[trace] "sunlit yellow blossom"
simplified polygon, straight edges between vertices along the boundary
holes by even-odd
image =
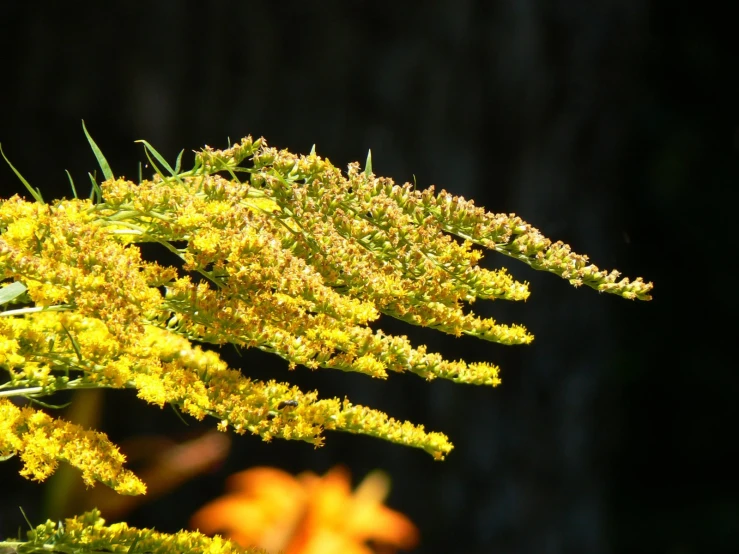
[[[326,429],[363,434],[418,448],[441,460],[452,448],[446,436],[347,400],[325,399],[282,382],[253,380],[194,343],[261,349],[286,359],[288,367],[331,368],[386,379],[393,373],[410,372],[421,377],[494,387],[501,383],[499,367],[491,363],[449,360],[404,336],[385,333],[374,325],[382,315],[458,337],[465,335],[504,345],[526,345],[534,339],[524,326],[478,315],[469,308],[477,301],[525,301],[530,295],[528,283],[515,281],[505,270],[489,270],[480,266],[485,251],[497,252],[580,285],[632,299],[649,300],[652,284],[600,269],[562,243],[552,242],[514,214],[493,214],[458,196],[394,183],[352,163],[345,173],[314,153],[301,157],[248,137],[226,150],[207,148],[196,154],[195,168],[134,183],[122,178],[103,181],[100,202],[78,199],[31,203],[16,196],[0,201],[0,284],[23,293],[0,304],[0,402],[11,419],[0,426],[2,451],[19,453],[27,476],[42,480],[61,459],[81,467],[86,481],[99,480],[130,493],[139,490],[125,470],[110,473],[123,462],[102,438],[36,411],[21,410],[3,398],[14,396],[39,398],[58,391],[100,387],[136,389],[139,398],[162,407],[169,403],[196,419],[216,418],[218,429],[321,444]],[[169,267],[145,260],[139,246],[151,242],[182,262]]]
[[[256,548],[242,548],[233,543],[218,536],[210,538],[199,532],[183,531],[170,534],[162,533],[149,529],[137,529],[125,523],[106,525],[98,510],[93,510],[80,516],[57,522],[50,520],[27,533],[27,541],[18,541],[13,544],[11,550],[32,552],[43,551],[66,552],[130,552],[134,550],[144,552],[207,554],[267,554],[263,550]]]
[[[43,481],[56,470],[59,461],[64,461],[81,470],[83,480],[88,486],[92,486],[97,482],[101,482],[111,487],[121,494],[143,494],[146,486],[129,471],[123,468],[125,458],[103,433],[85,430],[74,424],[51,417],[30,407],[20,408],[12,404],[9,400],[0,398],[0,455],[18,454],[23,464],[22,475],[37,481]]]

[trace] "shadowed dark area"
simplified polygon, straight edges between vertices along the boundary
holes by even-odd
[[[286,362],[265,353],[221,348],[224,358],[250,376],[288,381],[326,396],[343,396],[448,434],[456,448],[442,464],[423,453],[365,437],[328,433],[324,449],[280,440],[267,444],[252,436],[236,437],[226,464],[132,513],[128,523],[171,531],[181,529],[196,509],[222,492],[225,476],[252,465],[269,464],[295,472],[310,469],[322,473],[338,462],[347,464],[357,481],[373,468],[383,468],[393,479],[388,505],[408,515],[421,529],[420,553],[578,553],[659,552],[679,554],[739,551],[739,483],[734,465],[739,381],[731,345],[738,299],[732,285],[733,223],[739,179],[739,114],[734,20],[728,15],[681,3],[624,1],[584,2],[439,0],[432,2],[114,2],[6,4],[0,17],[2,62],[0,142],[12,163],[48,199],[71,195],[66,168],[80,191],[89,191],[88,173],[98,167],[80,126],[82,118],[116,174],[136,180],[144,152],[134,140],[146,139],[170,161],[184,148],[184,167],[204,143],[219,148],[246,135],[265,136],[270,144],[307,154],[313,146],[340,168],[372,151],[374,173],[424,187],[435,184],[495,212],[515,212],[554,240],[561,239],[602,267],[656,282],[652,303],[632,302],[581,288],[490,253],[486,267],[506,266],[517,279],[530,281],[532,294],[525,304],[477,302],[474,307],[480,314],[526,325],[537,338],[529,347],[506,347],[419,329],[384,318],[379,325],[458,360],[495,362],[502,367],[503,386],[493,390],[394,374],[385,382],[334,371],[287,370]],[[144,405],[131,391],[107,392],[102,427],[114,440],[145,433],[185,436],[216,422],[184,424],[170,411]],[[25,528],[19,504],[34,524],[45,520],[43,486],[21,480],[16,459],[0,464],[0,538]],[[27,193],[9,168],[0,163],[0,197]]]

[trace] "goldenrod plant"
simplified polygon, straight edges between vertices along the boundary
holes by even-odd
[[[245,138],[222,151],[207,147],[196,153],[193,169],[181,169],[182,152],[173,167],[147,142],[141,141],[155,175],[138,183],[114,175],[98,146],[85,131],[105,177],[99,185],[93,178],[90,197],[80,198],[72,182],[73,198],[48,202],[12,167],[35,201],[16,197],[0,200],[0,362],[6,379],[0,385],[0,458],[20,457],[22,476],[43,482],[62,461],[79,468],[87,486],[100,482],[123,494],[144,494],[146,485],[124,466],[124,457],[105,435],[50,415],[41,399],[59,391],[98,388],[135,388],[140,399],[160,407],[169,404],[198,420],[213,417],[219,430],[322,444],[325,429],[363,434],[422,449],[441,461],[453,447],[445,435],[345,399],[327,398],[275,380],[259,381],[228,365],[206,345],[230,345],[273,352],[295,367],[340,369],[385,380],[390,372],[412,372],[421,377],[495,387],[501,382],[497,365],[448,360],[409,339],[369,327],[381,314],[455,336],[467,335],[506,345],[529,344],[534,337],[522,326],[504,324],[466,309],[477,300],[527,300],[530,289],[503,270],[487,270],[478,265],[486,249],[567,279],[568,283],[631,299],[649,300],[652,284],[600,269],[562,242],[552,242],[516,215],[492,214],[463,198],[430,188],[422,190],[374,175],[369,154],[364,167],[352,162],[344,173],[314,151],[305,156],[269,147],[264,139]],[[117,547],[117,539],[133,531],[104,526],[94,512],[57,527],[49,522],[33,535],[67,540],[71,529],[79,529],[80,551]],[[158,243],[182,261],[178,268],[144,260],[138,245]],[[202,551],[227,551],[231,546],[208,544]],[[177,551],[178,539],[171,539],[161,551]],[[155,549],[138,545],[129,552]]]
[[[112,552],[139,553],[180,553],[229,554],[234,553],[267,554],[264,550],[256,548],[243,549],[219,536],[209,537],[197,531],[182,531],[170,534],[160,533],[150,529],[138,529],[130,527],[125,523],[118,523],[107,525],[98,510],[92,510],[81,515],[57,522],[48,521],[27,532],[27,541],[13,540],[0,541],[0,554],[33,554],[66,553],[72,554]]]

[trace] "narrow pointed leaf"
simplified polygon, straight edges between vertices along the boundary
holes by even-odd
[[[76,189],[71,175],[68,170],[65,170],[66,173],[68,177],[73,194],[75,199],[78,199],[78,197]]]
[[[164,178],[156,165],[149,156],[150,153],[176,180],[180,181],[179,176],[178,178],[179,169],[173,169],[163,156],[150,144],[145,140],[138,140],[134,142],[143,144],[148,158],[157,173],[158,173]],[[183,150],[178,157],[176,165],[179,168],[180,161]]]
[[[32,187],[28,181],[24,178],[20,172],[16,169],[5,155],[0,144],[0,152],[8,165],[16,175],[19,178],[26,188],[36,201],[42,204],[44,203],[42,196],[39,190]]]
[[[86,128],[84,120],[82,122],[83,130],[91,147],[106,180],[110,179],[114,179],[113,173],[107,161],[102,152],[90,135]]]
[[[176,160],[175,168],[174,170],[176,174],[179,174],[181,169],[181,162],[184,151],[184,150],[185,149],[181,150]]]
[[[87,172],[90,179],[92,186],[89,196],[89,198],[97,203],[102,202],[102,191],[100,187],[97,183],[95,178],[92,173]]]
[[[0,288],[0,305],[5,304],[10,302],[24,293],[28,289],[22,282],[16,281]]]

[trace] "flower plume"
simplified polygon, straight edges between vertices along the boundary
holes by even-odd
[[[486,248],[559,276],[574,284],[632,299],[649,300],[652,284],[600,269],[559,241],[554,243],[516,215],[493,214],[460,197],[431,188],[421,191],[407,184],[400,186],[354,163],[343,172],[313,152],[306,156],[268,147],[265,140],[248,137],[226,150],[202,149],[190,170],[173,169],[148,143],[143,143],[153,166],[165,170],[139,183],[114,176],[108,167],[96,202],[81,199],[28,202],[17,196],[0,202],[0,285],[0,365],[8,377],[0,386],[0,405],[17,423],[3,426],[0,455],[20,454],[26,464],[25,474],[41,480],[56,466],[50,461],[34,465],[25,437],[28,422],[45,417],[42,428],[82,436],[84,431],[40,412],[35,417],[1,398],[15,396],[37,398],[61,390],[99,387],[136,389],[141,399],[156,405],[172,404],[195,418],[215,417],[219,429],[271,438],[297,439],[321,446],[325,429],[364,434],[425,450],[439,460],[453,448],[446,436],[344,399],[327,399],[275,380],[261,382],[227,366],[216,354],[200,345],[232,344],[241,348],[258,348],[284,358],[290,367],[339,369],[386,380],[390,372],[411,372],[429,380],[439,378],[461,383],[496,386],[500,383],[499,368],[492,363],[456,361],[369,326],[382,315],[456,336],[466,335],[506,345],[529,344],[534,337],[522,326],[479,316],[468,308],[477,300],[527,300],[529,284],[516,281],[504,270],[488,270],[478,265]],[[181,259],[178,268],[144,260],[138,246],[155,242]],[[85,477],[136,493],[129,475],[113,469],[104,475],[85,473]],[[53,460],[75,461],[74,454],[48,443]],[[96,445],[106,444],[107,437],[95,435]],[[106,457],[102,446],[93,456]]]

